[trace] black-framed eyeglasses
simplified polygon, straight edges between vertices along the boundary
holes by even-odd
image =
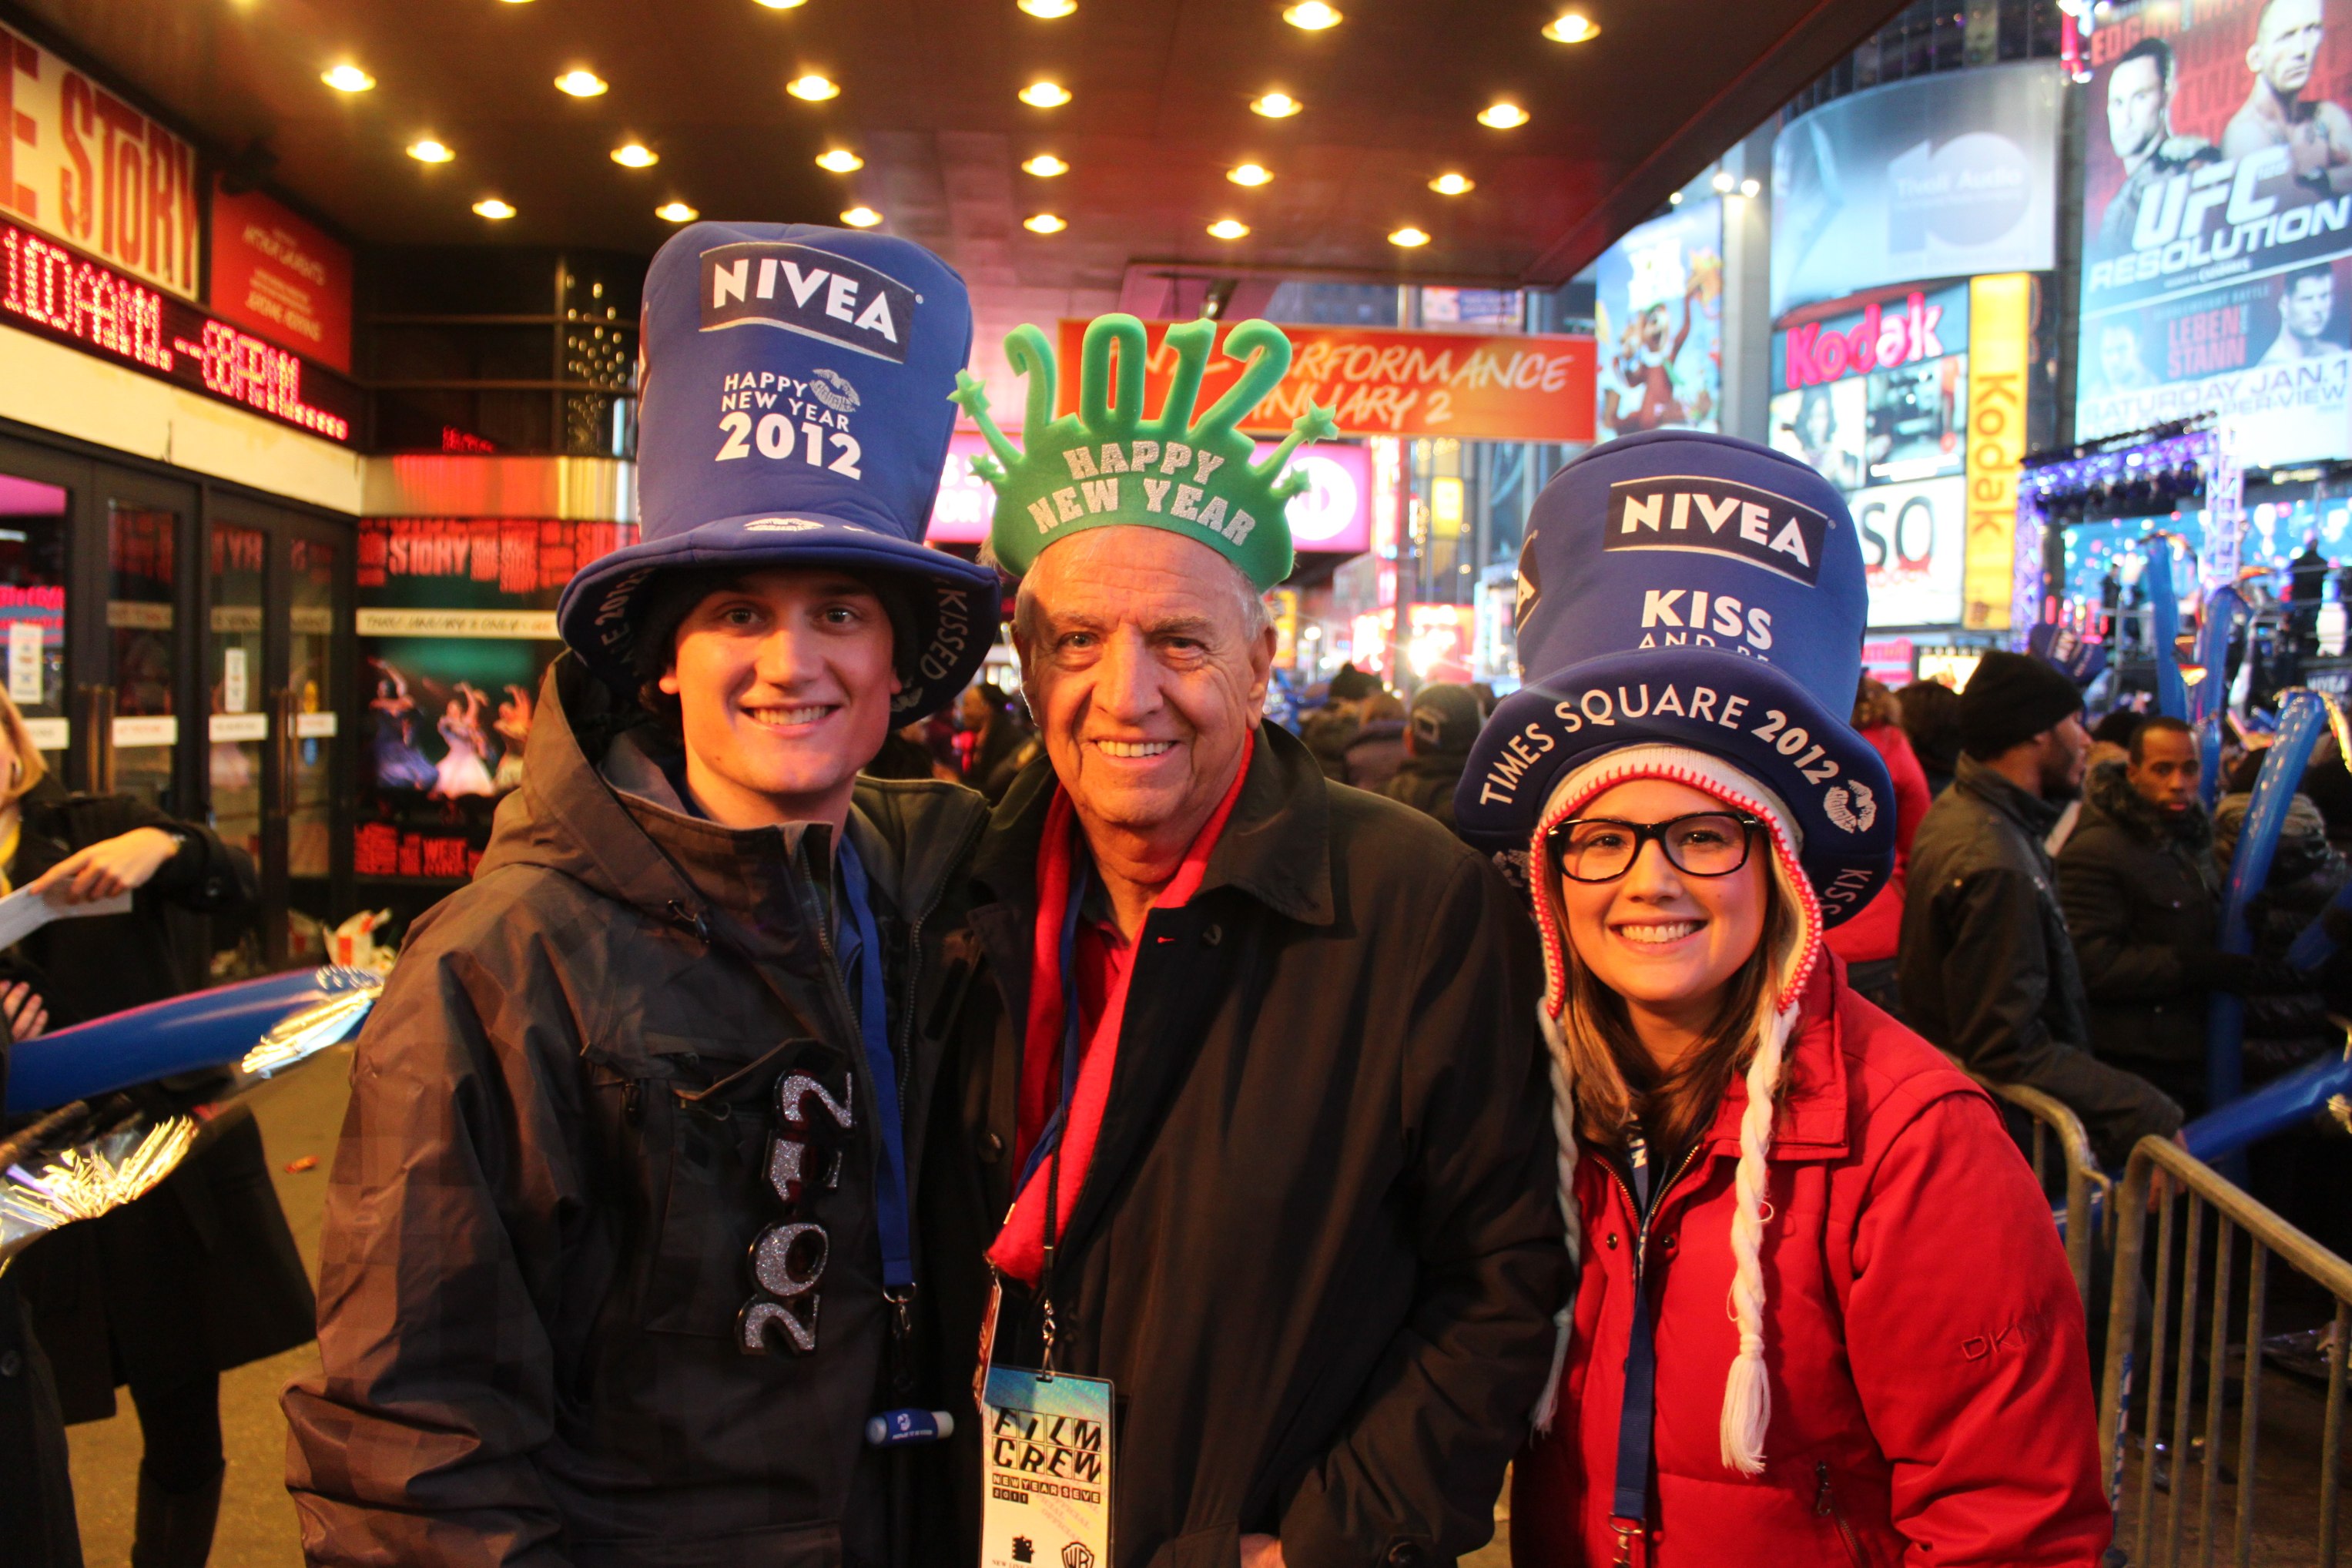
[[[1646,825],[1601,817],[1574,817],[1560,822],[1548,834],[1547,847],[1554,866],[1569,879],[1590,884],[1615,880],[1632,868],[1644,843],[1655,839],[1671,865],[1685,874],[1704,878],[1726,877],[1744,868],[1756,833],[1765,826],[1760,819],[1741,814],[1714,812],[1692,814]]]

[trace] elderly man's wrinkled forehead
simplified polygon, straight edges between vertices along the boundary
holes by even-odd
[[[1156,624],[1174,618],[1202,622],[1202,629],[1245,641],[1258,636],[1269,623],[1263,598],[1241,570],[1217,551],[1172,532],[1148,527],[1109,527],[1087,531],[1055,542],[1043,551],[1019,585],[1014,625],[1025,635],[1034,631],[1040,616],[1049,620],[1076,616],[1093,621],[1142,620]]]

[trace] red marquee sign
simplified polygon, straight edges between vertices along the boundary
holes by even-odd
[[[362,401],[355,384],[187,303],[31,230],[0,219],[0,323],[33,331],[114,363],[339,443],[350,444]]]

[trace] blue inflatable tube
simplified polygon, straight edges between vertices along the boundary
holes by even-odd
[[[182,1074],[237,1066],[279,1025],[332,997],[377,989],[382,976],[366,971],[321,966],[226,985],[119,1013],[10,1047],[5,1111],[21,1116]],[[349,1035],[367,1014],[361,1006],[326,1024],[334,1038],[306,1041],[313,1050]]]
[[[2352,1060],[2340,1054],[2298,1069],[2188,1124],[2181,1132],[2190,1152],[2210,1164],[2233,1155],[2263,1139],[2293,1128],[2322,1111],[2334,1097],[2352,1091]]]
[[[2287,696],[2275,742],[2265,754],[2250,800],[2224,888],[2218,946],[2224,952],[2242,954],[2252,951],[2249,906],[2265,885],[2290,805],[2328,714],[2325,699],[2306,689]],[[2238,996],[2216,990],[2210,998],[2207,1058],[2209,1105],[2228,1108],[2242,1090],[2242,1050],[2244,1006]]]
[[[2200,757],[2200,799],[2210,813],[2219,796],[2221,782],[2222,715],[2227,706],[2229,647],[2249,616],[2249,608],[2242,594],[2233,586],[2221,586],[2208,598],[2195,651],[2203,677],[2187,694]]]
[[[2187,722],[2190,717],[2187,688],[2179,658],[2179,603],[2173,585],[2173,544],[2169,536],[2158,534],[2149,538],[2145,580],[2149,595],[2153,623],[2153,639],[2158,679],[2157,691],[2158,712],[2163,716]]]

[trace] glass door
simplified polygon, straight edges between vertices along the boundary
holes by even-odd
[[[288,934],[289,956],[312,956],[306,939],[314,931],[323,935],[347,910],[348,895],[339,897],[335,847],[349,837],[350,823],[336,803],[347,795],[349,742],[341,709],[349,695],[350,678],[341,664],[345,573],[349,561],[349,538],[332,526],[290,519],[282,543],[285,618],[282,667],[272,666],[274,700],[279,716],[278,800],[282,803],[288,919],[278,924]]]
[[[131,795],[169,816],[192,816],[194,749],[205,738],[183,727],[184,684],[194,673],[190,662],[200,657],[194,639],[184,635],[194,587],[185,565],[183,531],[194,511],[195,494],[186,486],[100,466],[96,473],[103,495],[104,566],[104,664],[87,699],[98,762],[91,780],[98,792]]]
[[[245,850],[259,867],[264,861],[264,772],[272,720],[267,703],[264,625],[269,536],[264,530],[215,520],[209,527],[208,629],[205,659],[208,684],[207,767],[212,825],[226,841]]]

